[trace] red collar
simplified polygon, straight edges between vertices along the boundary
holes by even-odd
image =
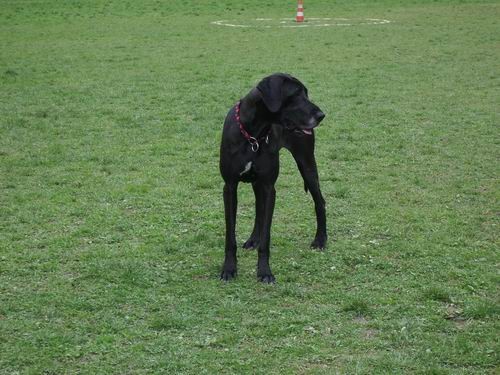
[[[260,145],[259,144],[259,140],[261,143],[264,139],[267,145],[269,142],[269,135],[271,131],[271,129],[269,129],[268,133],[264,136],[259,139],[256,138],[252,136],[248,133],[244,127],[244,126],[240,119],[240,109],[241,103],[242,102],[238,101],[235,106],[235,117],[238,124],[241,132],[245,139],[247,139],[251,146],[251,148],[253,152],[257,152],[259,149]]]

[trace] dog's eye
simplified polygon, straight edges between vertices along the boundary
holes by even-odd
[[[294,95],[286,97],[283,103],[283,105],[292,105],[295,100],[296,100],[296,97],[297,96]]]
[[[294,96],[288,97],[285,102],[284,104],[289,107],[292,107],[297,106],[299,101],[299,97],[295,95]]]

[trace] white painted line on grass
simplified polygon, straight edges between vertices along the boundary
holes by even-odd
[[[281,18],[277,19],[269,18],[257,18],[246,21],[226,20],[221,20],[210,22],[215,25],[242,28],[294,28],[317,27],[346,26],[369,25],[379,25],[391,23],[391,20],[372,18],[363,18],[355,19],[322,17],[324,18],[312,17],[307,17],[304,22],[296,23],[295,18]]]

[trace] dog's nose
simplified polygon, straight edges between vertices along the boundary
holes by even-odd
[[[323,112],[319,111],[318,111],[315,116],[316,120],[317,120],[318,124],[324,119],[325,115]]]

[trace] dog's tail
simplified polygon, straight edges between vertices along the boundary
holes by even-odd
[[[304,188],[306,195],[308,192],[309,191],[307,186],[305,182],[304,183]]]

